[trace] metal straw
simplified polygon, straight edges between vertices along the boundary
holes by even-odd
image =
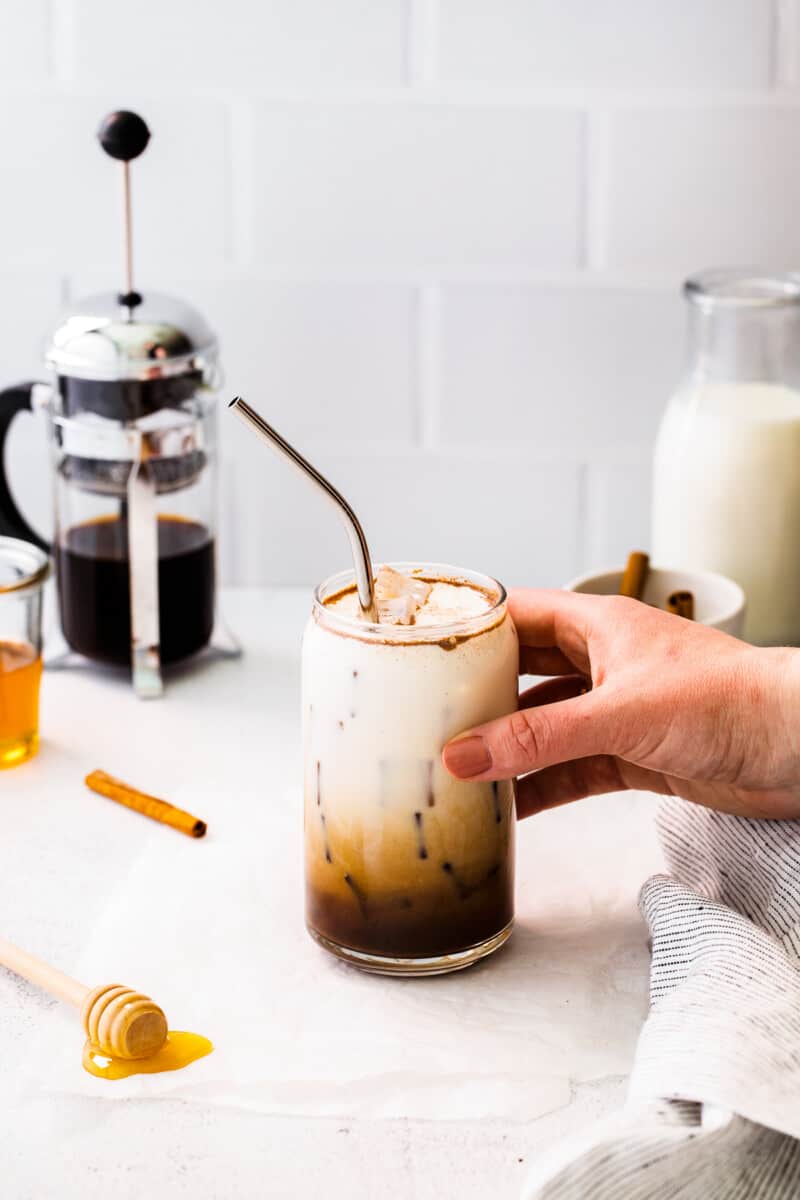
[[[331,484],[252,408],[238,395],[228,405],[241,419],[275,450],[290,461],[302,474],[313,482],[336,508],[346,527],[352,551],[358,595],[361,608],[366,619],[373,622],[377,619],[374,598],[373,574],[369,550],[362,527],[351,507],[344,498]]]

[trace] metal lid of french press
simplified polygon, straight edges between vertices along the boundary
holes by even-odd
[[[218,350],[217,339],[202,315],[183,301],[157,293],[141,294],[133,286],[130,162],[144,151],[151,137],[145,122],[137,114],[122,110],[105,117],[97,136],[104,151],[122,164],[124,223],[124,288],[118,293],[109,292],[87,297],[65,311],[49,341],[45,357],[58,376],[62,403],[68,416],[85,411],[123,421],[132,421],[163,408],[176,406],[193,394],[199,384],[213,382]]]
[[[164,379],[189,372],[206,373],[217,360],[217,340],[202,315],[186,303],[160,293],[147,293],[132,310],[121,303],[122,297],[111,293],[102,293],[85,298],[64,313],[51,338],[46,354],[47,361],[59,374],[87,380],[107,381]]]

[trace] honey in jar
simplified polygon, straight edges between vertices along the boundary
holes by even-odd
[[[38,746],[38,717],[39,691],[42,668],[41,655],[29,644],[10,641],[0,641],[0,769],[15,766],[34,755]]]

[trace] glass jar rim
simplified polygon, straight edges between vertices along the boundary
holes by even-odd
[[[703,271],[691,276],[685,281],[683,290],[687,299],[706,311],[716,308],[741,309],[774,309],[800,305],[800,272],[772,272],[758,268],[722,268]]]
[[[13,593],[19,593],[41,587],[50,574],[50,558],[46,552],[34,544],[15,538],[0,536],[0,596]],[[10,581],[5,582],[3,569],[7,565],[15,576]]]
[[[343,634],[363,640],[388,644],[435,644],[451,639],[465,639],[493,628],[502,620],[507,599],[506,589],[500,582],[488,575],[447,564],[424,562],[391,562],[386,565],[402,573],[428,581],[432,579],[471,587],[484,593],[489,601],[489,607],[482,612],[440,624],[417,625],[396,625],[368,622],[338,613],[324,602],[331,597],[356,588],[355,572],[350,569],[331,575],[313,590],[313,619],[323,618],[326,627]]]

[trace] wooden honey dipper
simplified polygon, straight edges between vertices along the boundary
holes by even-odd
[[[125,986],[113,984],[90,988],[6,940],[0,937],[0,964],[80,1010],[82,1024],[90,1042],[108,1057],[132,1060],[148,1058],[162,1048],[166,1041],[168,1030],[166,1018],[161,1008],[145,995]]]

